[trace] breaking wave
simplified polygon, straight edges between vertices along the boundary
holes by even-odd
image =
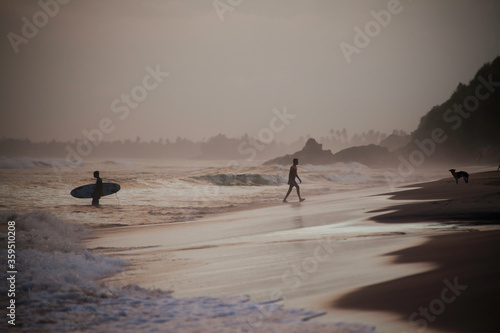
[[[80,166],[84,164],[81,162],[69,162],[64,159],[42,159],[44,158],[38,159],[28,157],[24,157],[10,158],[4,156],[0,156],[0,169],[31,169],[39,167],[50,167],[57,166],[55,167],[76,166]]]
[[[286,182],[283,176],[277,175],[246,174],[218,174],[214,175],[208,175],[194,176],[189,178],[192,179],[207,182],[214,185],[223,186],[275,186],[280,185]]]
[[[110,160],[103,162],[106,164],[113,165],[130,166],[134,166],[134,163],[132,162],[120,160]]]

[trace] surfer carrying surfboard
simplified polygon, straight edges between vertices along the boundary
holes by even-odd
[[[92,205],[99,206],[99,201],[101,197],[110,195],[118,192],[121,188],[119,184],[115,183],[103,183],[98,171],[94,172],[94,176],[96,179],[96,184],[90,184],[84,185],[73,189],[70,193],[72,197],[85,199],[92,198]]]
[[[103,185],[102,180],[99,176],[99,171],[95,171],[94,174],[94,178],[96,178],[96,182],[94,191],[92,194],[92,205],[95,206],[99,206],[99,199],[101,198],[103,189]]]
[[[287,193],[283,201],[285,203],[287,202],[286,198],[287,199],[293,188],[294,187],[296,187],[298,196],[300,201],[304,201],[306,199],[301,198],[300,192],[300,188],[295,179],[296,177],[300,182],[301,183],[302,182],[297,172],[298,159],[294,157],[293,161],[293,165],[290,168],[288,184],[289,184],[289,188]]]

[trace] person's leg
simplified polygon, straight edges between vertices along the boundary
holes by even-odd
[[[300,187],[297,185],[296,184],[297,192],[298,196],[300,201],[304,201],[306,199],[302,199],[301,195],[300,194]]]
[[[286,200],[291,192],[293,188],[293,185],[291,184],[290,183],[289,188],[285,197],[283,200],[283,202],[286,202]]]

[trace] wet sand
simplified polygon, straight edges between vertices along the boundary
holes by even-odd
[[[390,253],[396,265],[412,263],[431,263],[436,266],[432,270],[364,287],[331,302],[333,308],[347,308],[361,310],[384,310],[399,314],[412,328],[407,332],[421,332],[428,327],[436,328],[451,332],[491,332],[498,331],[498,321],[496,315],[500,309],[500,286],[498,282],[500,278],[500,231],[479,231],[478,226],[493,226],[500,223],[500,171],[472,174],[468,184],[464,184],[462,179],[457,186],[453,179],[445,179],[420,185],[419,188],[396,193],[391,199],[400,200],[416,199],[421,200],[441,199],[443,201],[427,201],[393,206],[379,211],[394,210],[386,214],[373,217],[376,221],[388,223],[397,223],[419,221],[437,221],[459,225],[472,226],[469,232],[432,236],[424,244]]]
[[[396,256],[395,263],[400,264],[427,262],[435,264],[436,268],[430,271],[416,274],[364,287],[332,302],[332,306],[362,310],[382,310],[396,313],[412,327],[406,332],[417,332],[428,327],[437,328],[453,332],[496,332],[499,325],[497,315],[499,311],[500,287],[498,282],[500,278],[500,231],[477,231],[465,233],[435,236],[422,245],[390,253]]]
[[[176,297],[250,295],[252,299],[261,301],[281,299],[279,303],[289,308],[305,308],[317,311],[326,311],[325,315],[313,320],[335,322],[358,322],[377,326],[379,332],[411,332],[417,329],[408,323],[408,316],[420,306],[425,306],[436,297],[435,288],[442,287],[442,277],[427,277],[428,284],[436,286],[418,288],[417,307],[413,307],[414,302],[400,308],[398,301],[415,297],[413,281],[404,280],[420,274],[428,274],[443,267],[441,261],[429,260],[429,256],[434,257],[433,250],[426,255],[416,250],[414,259],[393,261],[403,249],[419,249],[437,234],[449,237],[488,234],[487,230],[497,228],[490,225],[473,226],[481,232],[471,232],[472,226],[438,222],[423,218],[421,223],[389,223],[374,222],[383,207],[389,205],[388,196],[381,195],[381,188],[306,198],[306,202],[299,203],[290,198],[290,203],[220,214],[187,223],[103,229],[95,231],[94,238],[87,240],[87,246],[94,251],[120,257],[132,263],[131,269],[106,280],[117,285],[138,284],[143,287],[172,290]],[[448,327],[445,318],[453,313],[446,310],[440,317],[440,325],[430,323],[425,332],[439,332]],[[367,297],[362,292],[381,285],[394,291],[394,300],[389,301],[386,293],[378,289]],[[463,271],[446,271],[444,275],[451,281],[457,275],[462,282]],[[450,242],[452,248],[441,254],[453,256],[454,243]],[[415,199],[403,191],[403,200]],[[391,281],[402,280],[403,289]],[[480,266],[489,266],[490,260],[486,259]],[[401,292],[408,292],[408,297],[401,297]],[[460,262],[449,263],[455,268]],[[475,179],[472,174],[470,186]]]

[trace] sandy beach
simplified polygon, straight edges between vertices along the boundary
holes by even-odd
[[[500,275],[497,260],[500,248],[496,241],[500,235],[497,224],[500,213],[500,172],[472,174],[468,184],[456,184],[451,177],[439,181],[417,185],[387,195],[382,189],[361,190],[310,197],[304,203],[292,202],[210,216],[193,222],[164,225],[98,229],[85,244],[90,250],[124,259],[132,264],[127,271],[108,277],[105,281],[120,286],[131,284],[171,291],[177,297],[249,295],[255,301],[273,300],[287,308],[302,308],[325,313],[312,321],[325,322],[355,322],[376,326],[378,332],[431,332],[483,332],[494,326],[492,313],[498,309],[493,300],[498,299],[498,288],[494,283]],[[421,314],[420,308],[429,308],[428,313]]]
[[[391,195],[390,199],[399,200],[422,200],[422,202],[414,202],[404,205],[400,205],[382,208],[373,212],[389,212],[376,216],[373,220],[384,223],[397,222],[395,223],[430,221],[458,223],[465,225],[477,225],[500,223],[499,208],[500,171],[494,171],[475,173],[471,175],[467,184],[460,178],[458,185],[451,176],[440,180],[416,185],[417,188],[397,192]]]
[[[495,314],[498,310],[500,268],[498,264],[500,253],[499,230],[487,231],[500,223],[500,173],[496,171],[473,174],[467,185],[461,182],[457,185],[453,179],[445,179],[420,185],[419,188],[396,193],[391,199],[400,200],[414,199],[423,200],[441,200],[420,202],[388,207],[391,212],[372,218],[378,222],[395,223],[421,221],[437,221],[449,224],[469,226],[469,232],[464,232],[432,236],[423,244],[386,254],[394,257],[394,264],[420,263],[425,262],[434,264],[435,268],[429,271],[411,275],[362,288],[339,299],[332,302],[332,306],[359,309],[377,309],[398,313],[414,327],[412,331],[422,331],[429,326],[453,332],[494,332],[498,326]]]

